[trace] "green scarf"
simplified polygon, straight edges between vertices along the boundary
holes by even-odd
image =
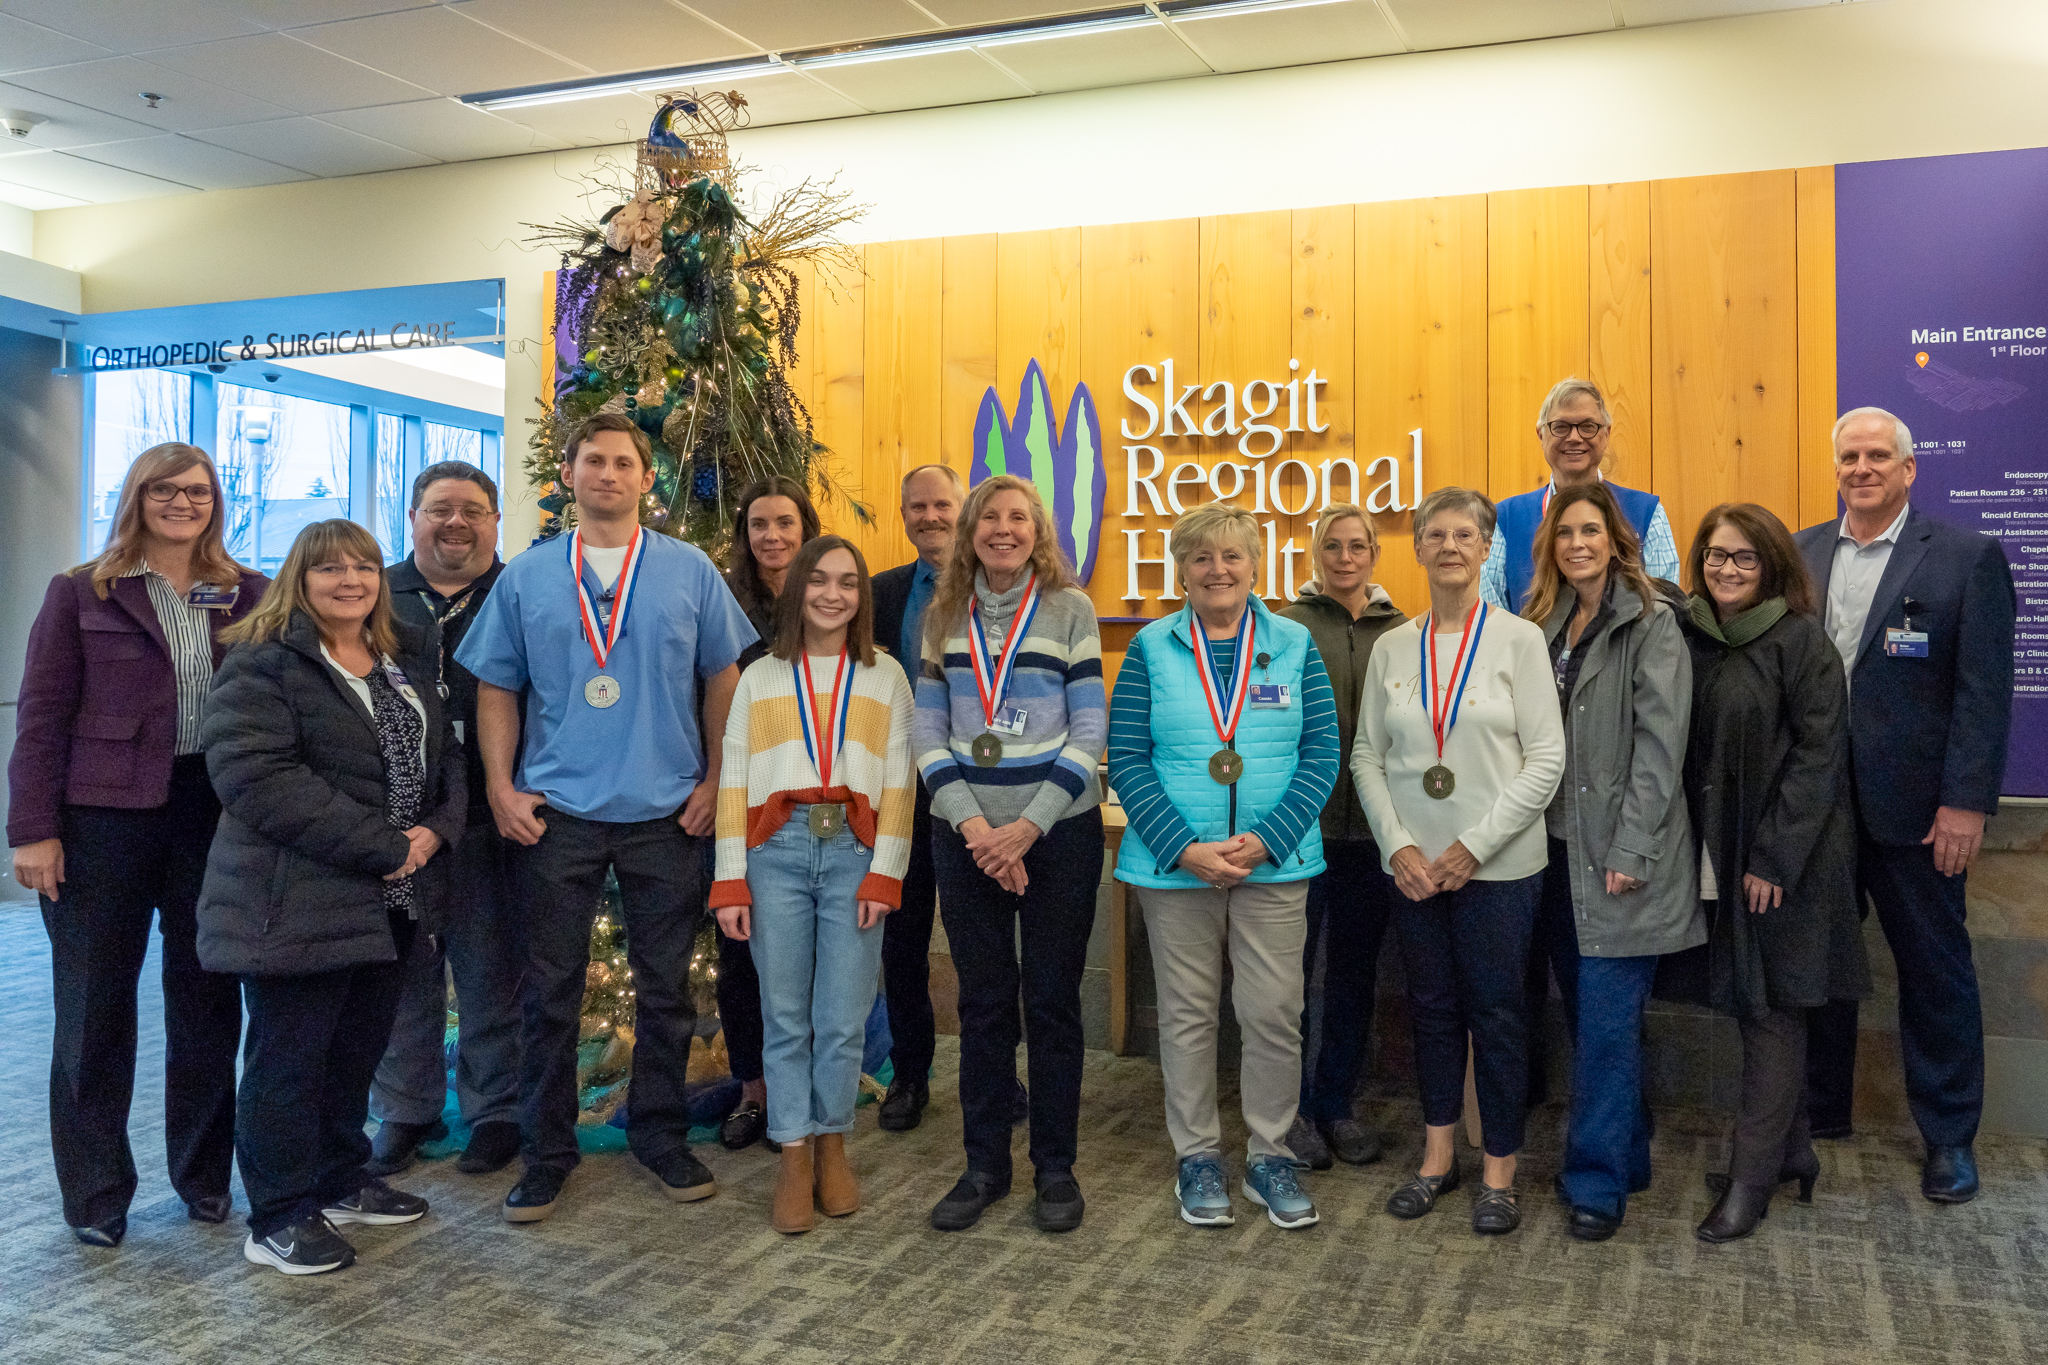
[[[1764,634],[1787,614],[1789,609],[1783,596],[1765,600],[1747,609],[1724,625],[1719,621],[1715,607],[1708,599],[1695,595],[1689,601],[1692,622],[1709,636],[1733,648],[1741,648]]]

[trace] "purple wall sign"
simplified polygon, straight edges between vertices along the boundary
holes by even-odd
[[[1918,465],[1911,501],[1934,518],[1994,535],[2004,546],[2019,593],[2013,728],[2004,792],[2010,795],[2048,796],[2048,148],[2017,151],[1839,165],[1836,174],[1839,405],[1882,407],[1899,415],[1913,432]]]

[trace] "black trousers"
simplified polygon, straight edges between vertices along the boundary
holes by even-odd
[[[235,1056],[241,1033],[241,1005],[235,977],[203,971],[196,955],[196,905],[219,809],[201,754],[176,758],[167,803],[146,811],[73,805],[62,809],[60,831],[67,874],[56,901],[43,897],[41,908],[52,951],[55,1035],[50,1082],[51,1142],[65,1218],[74,1228],[100,1224],[126,1213],[139,1181],[127,1130],[134,1086],[138,1028],[137,991],[154,917],[161,931],[165,1040],[165,1142],[170,1182],[185,1201],[228,1194],[234,1150]]]
[[[1734,1181],[1773,1189],[1784,1164],[1803,1156],[1811,1144],[1804,1084],[1807,1038],[1807,1010],[1771,1010],[1763,1019],[1738,1019],[1743,1051],[1741,1090],[1733,1132],[1730,1172]]]
[[[731,1076],[744,1083],[759,1081],[764,1078],[764,1024],[762,1012],[760,983],[748,940],[735,940],[721,932],[717,935],[719,967],[716,989],[720,1023],[725,1035]]]
[[[528,962],[522,1003],[521,1116],[526,1160],[567,1170],[579,1161],[575,1129],[578,1107],[576,1054],[592,932],[608,869],[619,882],[635,1004],[635,1044],[628,1102],[628,1146],[643,1163],[655,1168],[689,1146],[685,1080],[696,1016],[688,975],[700,908],[706,899],[703,838],[685,833],[673,817],[637,822],[599,822],[542,807],[546,830],[537,845],[515,849],[513,870],[527,897]]]
[[[1852,1128],[1855,1073],[1859,1026],[1859,1002],[1852,1000],[1832,1000],[1807,1011],[1806,1081],[1808,1105],[1813,1128],[1837,1133]]]
[[[1304,988],[1314,982],[1319,951],[1324,970],[1319,1015],[1313,1022],[1317,1002],[1312,999],[1304,1012],[1302,1031],[1304,1065],[1300,1113],[1314,1122],[1328,1123],[1352,1117],[1352,1102],[1375,1011],[1378,961],[1397,890],[1381,868],[1377,846],[1371,842],[1329,840],[1322,846],[1327,869],[1309,884],[1306,904],[1307,934],[1303,968]],[[1312,1061],[1308,1048],[1312,1022],[1320,1025]]]
[[[414,924],[402,910],[390,916],[398,959],[300,976],[247,976],[241,982],[249,1017],[234,1145],[250,1202],[249,1229],[259,1240],[357,1190],[368,1180],[363,1168],[373,1149],[365,1132],[370,1084],[386,1048],[405,978],[404,960],[412,945]]]
[[[916,784],[916,802],[909,864],[903,880],[901,906],[884,919],[883,978],[892,1041],[891,1054],[893,1077],[923,1080],[929,1075],[935,1052],[936,1027],[930,992],[930,948],[937,902],[929,796],[921,781]]]
[[[1101,877],[1104,848],[1101,812],[1095,808],[1057,822],[1024,856],[1029,883],[1023,896],[1012,895],[978,869],[961,836],[942,820],[932,820],[934,862],[949,942],[960,985],[961,1057],[959,1085],[968,1168],[1007,1183],[1012,1176],[1011,1143],[1021,987],[1030,1079],[1030,1159],[1040,1176],[1070,1173],[1076,1155],[1081,1073],[1084,1050],[1079,990]]]

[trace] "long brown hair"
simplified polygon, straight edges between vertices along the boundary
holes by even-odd
[[[143,565],[145,487],[152,483],[172,478],[197,465],[205,470],[213,491],[210,517],[193,548],[191,566],[195,580],[228,587],[238,584],[245,569],[225,549],[223,533],[225,497],[215,464],[206,451],[188,443],[170,442],[153,446],[136,457],[124,479],[108,541],[98,556],[70,571],[74,574],[89,572],[95,596],[105,601],[114,581]]]
[[[974,549],[974,530],[983,511],[997,493],[1014,490],[1023,496],[1034,528],[1034,543],[1030,557],[1030,570],[1036,575],[1042,598],[1049,597],[1075,582],[1040,494],[1033,483],[1016,475],[1000,474],[985,479],[967,494],[958,520],[952,546],[924,618],[923,649],[943,658],[945,643],[949,636],[965,627],[980,565]]]
[[[1568,509],[1583,502],[1595,506],[1605,522],[1612,551],[1606,573],[1637,594],[1646,613],[1659,597],[1643,566],[1642,543],[1611,491],[1598,482],[1556,490],[1533,538],[1534,577],[1523,617],[1544,625],[1569,586],[1556,562],[1555,547],[1559,524]]]
[[[752,552],[747,524],[752,504],[762,498],[776,496],[789,498],[795,506],[799,517],[802,544],[816,539],[821,534],[821,521],[807,491],[799,480],[776,473],[750,483],[740,492],[734,517],[730,553],[732,587],[744,610],[773,607],[774,601],[762,577],[759,565]]]
[[[1788,529],[1772,511],[1754,503],[1723,503],[1708,511],[1702,518],[1687,558],[1685,589],[1692,594],[1712,600],[1705,583],[1705,557],[1711,535],[1722,523],[1732,526],[1755,548],[1761,560],[1757,601],[1783,596],[1791,611],[1812,617],[1816,611],[1816,597],[1810,576]]]
[[[849,551],[858,575],[858,606],[847,627],[847,647],[861,665],[871,667],[875,664],[874,611],[869,570],[859,548],[841,536],[813,536],[800,547],[774,605],[772,654],[779,659],[792,662],[804,651],[804,601],[808,580],[826,553],[839,549]]]
[[[350,557],[379,566],[378,596],[365,625],[366,641],[373,652],[383,656],[396,656],[398,649],[388,578],[382,563],[380,547],[369,531],[351,520],[332,519],[311,523],[300,532],[257,607],[243,619],[220,632],[220,638],[229,644],[264,642],[282,637],[295,614],[303,613],[318,629],[321,618],[313,611],[305,585],[306,574],[316,566]]]

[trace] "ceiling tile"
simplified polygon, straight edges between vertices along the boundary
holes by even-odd
[[[986,45],[988,55],[1041,92],[1069,91],[1205,74],[1211,70],[1174,36],[1156,24],[1146,27]]]
[[[81,197],[55,194],[26,186],[13,185],[5,180],[4,175],[0,175],[0,202],[32,211],[40,211],[85,205],[93,201]]]
[[[936,31],[940,26],[908,0],[774,0],[683,0],[688,8],[767,50],[776,51],[843,44],[911,33]]]
[[[321,120],[444,161],[462,161],[558,149],[572,144],[452,99],[441,99],[389,105],[325,114]]]
[[[707,21],[662,0],[583,0],[572,8],[554,0],[470,0],[460,12],[469,19],[517,37],[596,72],[609,73],[713,61],[755,53],[758,49]]]
[[[1290,9],[1208,17],[1176,17],[1175,26],[1218,71],[1244,71],[1399,53],[1406,47],[1373,0],[1345,1]]]
[[[213,4],[266,29],[282,30],[409,9],[428,8],[442,0],[213,0]]]
[[[209,191],[297,181],[312,178],[304,172],[182,135],[162,135],[152,138],[94,145],[75,154],[86,159],[164,178]]]
[[[807,68],[805,74],[871,111],[889,111],[971,103],[1024,96],[1033,92],[973,51],[902,57],[854,64]]]
[[[205,41],[258,31],[258,25],[211,0],[57,0],[0,0],[0,11],[88,41],[117,52],[128,52],[180,43]]]
[[[794,71],[748,78],[737,84],[749,103],[750,122],[766,125],[794,123],[851,116],[866,112],[860,105]]]
[[[921,7],[929,11],[950,27],[968,27],[1013,22],[1115,7],[1112,0],[1095,0],[1091,3],[1076,3],[1072,0],[920,0]]]
[[[457,10],[435,7],[344,21],[294,30],[293,37],[441,94],[450,95],[573,79],[588,72],[465,18]]]
[[[290,118],[205,130],[198,135],[205,140],[262,159],[277,162],[321,177],[344,176],[429,164],[432,158],[311,118]]]
[[[71,154],[53,151],[0,159],[0,181],[101,203],[129,200],[190,192],[192,186],[86,160]]]
[[[198,128],[273,118],[290,112],[286,109],[188,75],[130,57],[120,57],[14,75],[13,82],[41,92],[104,111],[164,131],[190,131]],[[144,90],[163,94],[163,104],[152,111],[137,95]]]
[[[0,83],[0,107],[19,108],[41,115],[50,121],[36,127],[26,141],[39,149],[58,149],[98,142],[144,137],[159,133],[161,129],[59,99],[9,83]]]
[[[422,99],[433,93],[280,34],[268,33],[215,42],[147,52],[143,59],[271,102],[301,114]]]
[[[1615,14],[1610,0],[1461,0],[1453,5],[1442,0],[1381,0],[1413,48],[1433,50],[1615,29]]]
[[[74,63],[108,55],[108,50],[83,40],[0,12],[0,72],[24,70],[47,66]]]

